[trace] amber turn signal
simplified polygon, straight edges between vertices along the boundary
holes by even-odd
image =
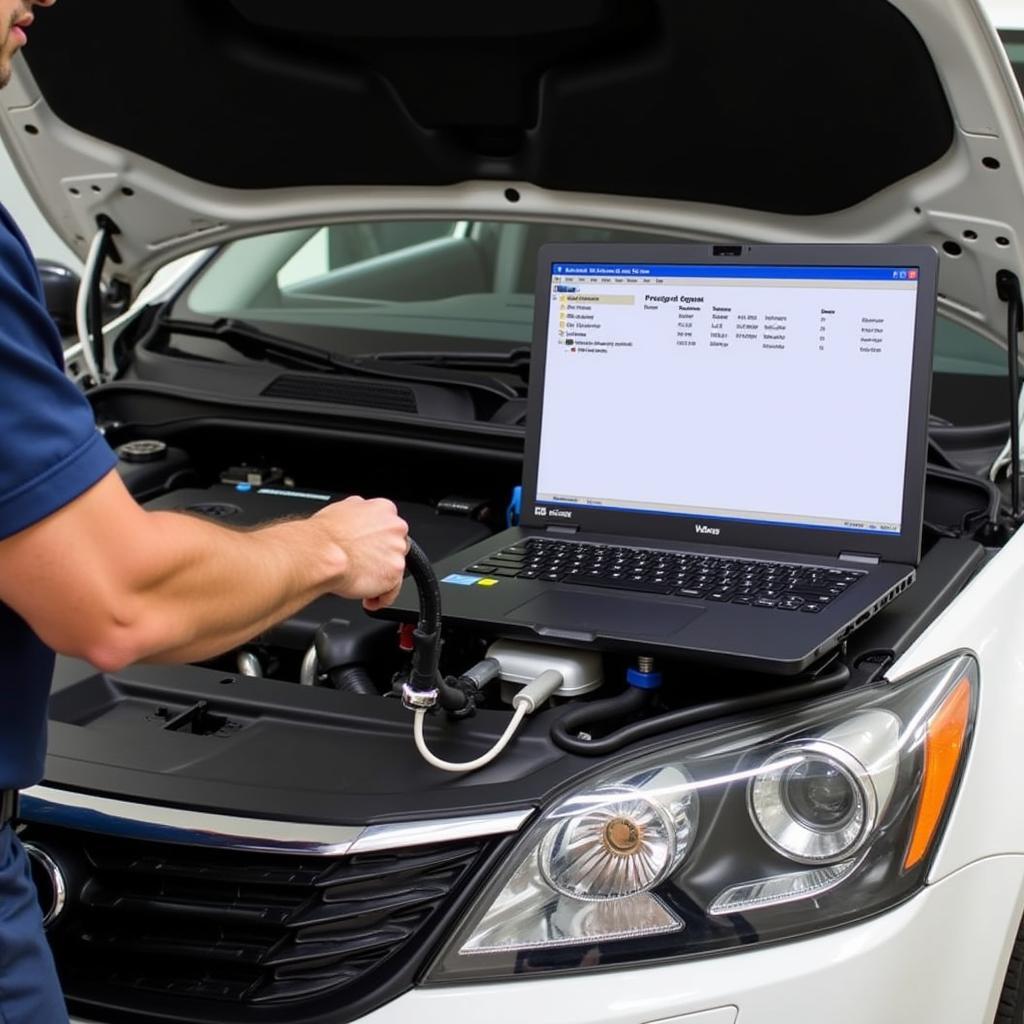
[[[965,676],[958,682],[928,723],[924,751],[925,764],[920,797],[913,831],[903,866],[905,870],[914,867],[926,854],[940,822],[951,791],[964,746],[970,712],[971,692],[969,679]]]

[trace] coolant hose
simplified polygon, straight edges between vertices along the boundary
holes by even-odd
[[[568,712],[553,724],[550,733],[552,741],[565,751],[586,756],[599,756],[614,753],[630,743],[676,729],[724,716],[753,711],[838,690],[850,680],[850,670],[845,664],[838,664],[815,678],[780,689],[763,691],[748,696],[725,699],[668,712],[625,726],[599,739],[586,741],[572,734],[584,726],[590,725],[642,709],[649,704],[651,691],[631,687],[627,692],[615,698],[595,702]]]

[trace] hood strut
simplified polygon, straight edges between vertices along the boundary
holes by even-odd
[[[104,213],[97,218],[98,229],[90,245],[76,303],[76,326],[82,355],[87,365],[92,382],[81,382],[88,388],[105,380],[105,354],[102,318],[103,314],[102,277],[107,260],[121,261],[112,237],[120,232],[115,223]]]
[[[1011,512],[1015,528],[1020,524],[1022,515],[1020,474],[1021,470],[1020,440],[1024,424],[1024,393],[1019,386],[1019,334],[1024,332],[1024,305],[1019,278],[1011,271],[1001,270],[996,274],[997,292],[1000,299],[1007,303],[1007,332],[1008,378],[1010,393],[1010,438],[991,470],[990,476],[994,481],[1000,468],[1009,462],[1011,493]]]

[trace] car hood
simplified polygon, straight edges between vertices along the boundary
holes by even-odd
[[[995,282],[997,269],[1020,269],[1024,226],[1024,105],[998,37],[975,0],[792,0],[783,5],[743,0],[586,0],[566,6],[527,0],[509,9],[465,2],[430,5],[383,0],[371,5],[309,4],[296,10],[273,0],[184,0],[179,3],[107,0],[100,18],[94,4],[70,4],[40,11],[9,87],[0,96],[0,125],[15,162],[55,230],[82,256],[103,214],[118,230],[115,275],[135,287],[169,259],[243,234],[334,219],[453,217],[565,220],[697,238],[785,241],[927,241],[943,254],[941,289],[947,313],[996,338],[1004,331]]]

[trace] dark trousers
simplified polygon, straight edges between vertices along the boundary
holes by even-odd
[[[43,933],[42,920],[25,851],[8,825],[0,830],[0,1024],[67,1024],[68,1018],[49,947]]]

